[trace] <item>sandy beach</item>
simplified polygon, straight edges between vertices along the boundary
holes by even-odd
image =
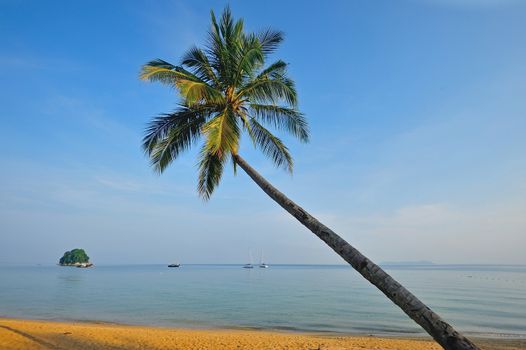
[[[334,349],[362,350],[366,349],[383,350],[437,350],[441,349],[438,345],[428,340],[393,338],[383,338],[368,336],[330,336],[313,334],[244,330],[199,330],[120,325],[101,323],[58,322],[9,319],[0,319],[0,350],[45,350],[49,349],[66,350],[76,349],[83,350],[110,349],[114,350],[145,349],[159,350],[164,349],[258,349],[299,349],[308,350],[321,349],[325,350]],[[523,341],[505,341],[478,341],[483,349],[504,349],[513,350],[526,348]]]

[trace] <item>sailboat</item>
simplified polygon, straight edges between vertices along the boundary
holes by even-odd
[[[249,252],[249,263],[245,264],[242,268],[251,269],[255,267],[252,265],[252,255],[250,251]]]
[[[265,262],[264,264],[263,257],[263,252],[261,249],[260,260],[259,268],[267,268],[269,267]]]

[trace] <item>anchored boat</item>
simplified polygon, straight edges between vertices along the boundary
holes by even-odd
[[[250,250],[249,251],[249,263],[246,264],[242,267],[248,269],[252,269],[254,267],[252,263],[252,254]]]
[[[260,261],[259,268],[268,268],[269,266],[264,262],[263,257],[263,250],[261,250],[260,255]]]

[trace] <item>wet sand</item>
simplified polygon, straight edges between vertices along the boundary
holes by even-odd
[[[47,350],[51,349],[62,350],[91,350],[106,349],[117,350],[140,349],[165,350],[182,349],[196,350],[213,349],[248,349],[261,350],[265,349],[340,350],[346,349],[351,350],[441,350],[440,346],[430,340],[395,338],[384,338],[368,336],[332,336],[303,333],[287,333],[267,331],[241,330],[203,330],[119,325],[100,323],[59,322],[7,319],[0,318],[0,350]],[[521,340],[478,340],[477,344],[486,350],[507,350],[526,349],[526,343]]]

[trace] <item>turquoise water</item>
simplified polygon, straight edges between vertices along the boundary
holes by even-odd
[[[243,327],[324,332],[422,335],[418,326],[357,273],[348,266],[274,265],[267,269],[244,269],[236,265],[185,265],[180,268],[171,269],[160,265],[130,266],[97,266],[91,269],[83,269],[53,266],[0,266],[0,316],[57,320],[94,320],[123,323],[191,327]],[[489,336],[526,337],[526,266],[437,266],[386,267],[387,271],[443,317],[465,333]]]

